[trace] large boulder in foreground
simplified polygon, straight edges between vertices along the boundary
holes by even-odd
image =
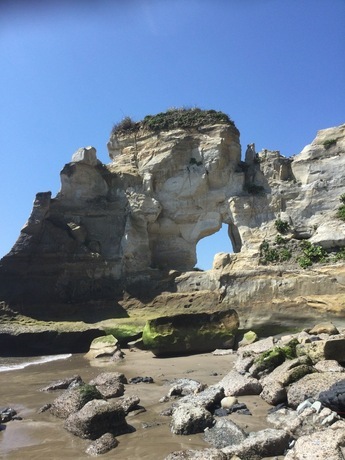
[[[95,440],[107,433],[111,433],[115,436],[132,431],[131,427],[126,423],[124,410],[120,404],[116,402],[110,402],[102,400],[92,400],[82,407],[79,411],[72,414],[66,419],[65,427],[68,431],[81,438]]]
[[[235,335],[239,326],[239,320],[237,312],[232,310],[222,311],[211,313],[195,313],[166,316],[154,319],[148,320],[143,331],[143,342],[146,349],[150,349],[156,356],[160,356],[176,354],[210,352],[217,348],[230,348],[234,345]]]

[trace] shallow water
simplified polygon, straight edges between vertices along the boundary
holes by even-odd
[[[210,385],[217,382],[232,369],[234,355],[214,356],[210,354],[197,355],[174,358],[155,358],[150,352],[138,351],[133,352],[127,351],[124,361],[104,366],[100,363],[93,365],[81,355],[74,355],[63,359],[35,364],[16,370],[0,372],[0,407],[13,407],[24,420],[6,423],[6,429],[0,432],[0,458],[11,460],[28,459],[36,460],[57,459],[76,460],[90,458],[85,452],[90,441],[80,439],[67,432],[63,427],[64,421],[53,416],[48,412],[38,413],[39,408],[55,399],[61,392],[40,392],[41,388],[55,380],[79,374],[86,383],[100,373],[106,371],[123,372],[128,379],[137,376],[153,376],[154,384],[145,383],[126,385],[125,396],[137,394],[141,400],[140,405],[146,408],[146,412],[127,416],[127,422],[135,428],[135,432],[118,436],[119,446],[100,457],[104,459],[117,457],[122,459],[139,460],[164,459],[166,455],[172,451],[191,448],[200,449],[210,446],[203,441],[202,434],[187,436],[172,435],[169,425],[170,418],[159,415],[161,411],[170,406],[170,403],[159,403],[159,399],[168,393],[170,381],[175,378],[189,377]],[[266,427],[265,417],[268,406],[258,397],[244,397],[239,399],[247,404],[254,416],[230,416],[233,420],[248,431],[255,431]]]

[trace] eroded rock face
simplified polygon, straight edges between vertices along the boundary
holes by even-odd
[[[0,264],[0,299],[17,311],[38,316],[49,313],[52,305],[66,316],[70,310],[70,304],[88,304],[89,310],[98,309],[99,302],[113,304],[122,299],[124,289],[146,305],[163,292],[171,292],[172,299],[198,291],[212,292],[222,309],[234,308],[239,312],[242,327],[256,329],[262,325],[286,328],[315,320],[342,317],[344,310],[341,299],[344,294],[345,267],[343,261],[305,270],[296,263],[299,240],[305,239],[330,251],[345,247],[345,223],[336,216],[340,203],[339,198],[345,191],[345,125],[320,131],[314,141],[295,157],[285,158],[276,151],[265,150],[256,154],[254,145],[249,146],[245,162],[241,161],[241,149],[238,130],[231,124],[221,123],[196,128],[154,132],[143,130],[127,134],[112,134],[108,146],[111,163],[104,166],[98,161],[94,147],[79,149],[61,172],[61,191],[52,199],[50,192],[38,194],[30,217],[13,248]],[[200,239],[218,231],[223,223],[227,225],[235,254],[216,256],[213,270],[203,273],[190,271],[196,263],[196,244]],[[273,264],[260,264],[260,247],[265,239],[272,249],[279,234],[275,225],[277,220],[288,223],[287,238],[291,255],[287,260],[279,259]]]

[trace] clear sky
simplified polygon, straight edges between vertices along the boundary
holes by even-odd
[[[36,192],[51,190],[54,196],[60,189],[59,172],[78,147],[94,145],[103,164],[109,162],[106,146],[112,126],[126,115],[139,120],[147,114],[154,114],[172,107],[191,106],[224,111],[233,119],[240,131],[243,152],[248,143],[255,142],[257,151],[266,148],[280,151],[287,156],[299,153],[305,145],[311,142],[319,129],[335,126],[345,122],[345,0],[85,0],[81,1],[19,0],[1,0],[0,5],[0,164],[1,170],[0,193],[0,257],[9,251],[30,214]],[[224,228],[217,238],[201,240],[207,244],[198,248],[198,267],[208,268],[216,252],[232,250]]]

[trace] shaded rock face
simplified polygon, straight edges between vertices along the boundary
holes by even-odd
[[[17,311],[39,316],[45,313],[45,305],[54,305],[68,314],[71,304],[88,304],[89,309],[97,309],[102,302],[114,303],[123,297],[124,290],[146,302],[164,291],[174,293],[189,293],[196,290],[218,292],[219,303],[238,309],[243,328],[257,328],[259,324],[292,326],[343,314],[341,299],[344,293],[345,268],[342,263],[319,267],[312,274],[298,265],[294,254],[289,261],[259,265],[260,246],[265,239],[273,246],[277,236],[276,221],[281,220],[289,225],[288,237],[293,250],[303,238],[330,251],[345,247],[345,223],[336,217],[340,196],[345,193],[345,125],[320,131],[314,141],[295,157],[285,158],[276,151],[265,150],[256,154],[254,144],[248,147],[245,163],[241,161],[241,149],[238,130],[231,124],[221,123],[194,128],[155,132],[140,130],[135,133],[112,135],[108,144],[111,163],[103,166],[97,159],[95,149],[91,147],[78,150],[61,172],[61,190],[54,199],[49,192],[37,194],[31,214],[12,250],[0,263],[0,299]],[[199,240],[218,231],[223,223],[227,225],[235,254],[223,254],[215,259],[214,269],[202,275],[197,272],[188,272],[179,276],[167,277],[169,270],[189,271],[196,264],[196,245]]]

